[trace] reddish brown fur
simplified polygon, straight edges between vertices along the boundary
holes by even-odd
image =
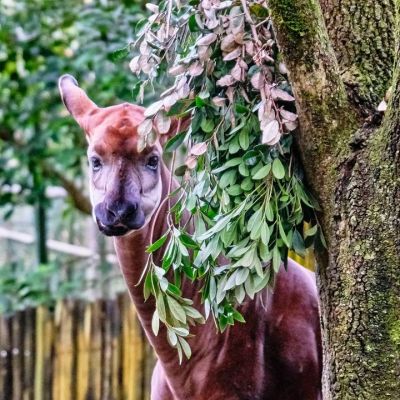
[[[321,399],[320,381],[321,377],[321,350],[317,292],[313,274],[289,260],[287,272],[283,268],[278,275],[274,292],[265,291],[256,301],[247,300],[241,310],[247,322],[230,327],[222,334],[217,333],[213,321],[209,320],[206,324],[194,329],[195,336],[189,340],[193,353],[192,358],[179,365],[176,351],[167,344],[165,328],[161,328],[159,335],[154,337],[151,328],[151,320],[155,305],[153,298],[144,303],[142,285],[136,286],[147,260],[145,249],[149,242],[150,226],[155,225],[153,241],[160,237],[166,229],[165,215],[167,211],[165,203],[158,214],[154,214],[150,223],[130,235],[116,237],[114,242],[120,265],[143,327],[158,356],[159,360],[155,368],[152,381],[152,400],[315,400]],[[133,159],[140,157],[135,150],[136,127],[143,119],[143,111],[140,107],[125,104],[103,109],[89,109],[86,115],[79,115],[78,121],[90,137],[91,145],[104,157],[129,157]],[[183,296],[194,299],[196,307],[201,308],[198,295],[199,285],[184,280],[182,284]],[[162,182],[162,197],[167,196],[169,175],[167,168],[162,163],[160,174]],[[73,115],[73,102],[67,102],[68,107]],[[163,255],[161,250],[156,256],[159,261]]]

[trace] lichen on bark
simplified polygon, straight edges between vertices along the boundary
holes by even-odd
[[[336,54],[342,77],[347,87],[352,100],[360,106],[373,109],[380,102],[389,86],[395,53],[396,27],[396,0],[382,0],[378,1],[372,0],[320,0],[329,36]]]

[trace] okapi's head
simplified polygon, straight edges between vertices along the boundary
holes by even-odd
[[[64,74],[59,80],[59,87],[62,99],[67,109],[85,132],[89,144],[87,153],[90,167],[90,194],[94,217],[100,230],[108,236],[117,236],[124,235],[131,231],[140,229],[148,223],[152,215],[159,205],[162,194],[162,180],[160,175],[162,166],[162,145],[157,141],[153,146],[149,146],[139,153],[137,149],[137,128],[144,118],[142,107],[127,103],[104,108],[97,107],[95,103],[91,101],[72,76]]]

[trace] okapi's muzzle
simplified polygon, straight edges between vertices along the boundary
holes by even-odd
[[[145,216],[139,201],[132,200],[130,201],[123,200],[109,201],[105,201],[96,205],[94,209],[94,214],[99,228],[101,232],[108,236],[121,236],[133,230],[137,230],[143,227],[145,222]]]

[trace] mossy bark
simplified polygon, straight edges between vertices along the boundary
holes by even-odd
[[[360,108],[375,108],[383,97],[390,83],[392,67],[394,60],[395,26],[395,6],[396,0],[320,0],[329,36],[336,54],[342,77],[351,98]]]
[[[269,3],[280,49],[290,72],[290,79],[295,91],[301,128],[297,138],[308,181],[322,206],[322,226],[328,240],[328,248],[325,254],[320,254],[318,274],[321,302],[324,354],[323,389],[324,399],[334,400],[361,399],[376,400],[397,398],[400,391],[400,271],[400,143],[400,64],[388,67],[386,76],[393,76],[393,95],[384,119],[372,113],[366,114],[365,102],[356,103],[350,98],[343,81],[346,77],[340,67],[331,41],[333,24],[328,34],[319,3],[313,0],[270,0]],[[366,61],[380,58],[383,52],[372,43]],[[353,2],[344,0],[328,4],[339,15],[343,6]],[[382,45],[386,46],[385,54],[393,54],[396,46],[385,38]],[[371,99],[381,95],[383,88],[377,88]],[[389,81],[378,71],[383,87]],[[372,82],[376,78],[370,70],[365,69]],[[357,39],[349,48],[357,49],[360,44]],[[367,51],[365,46],[358,53],[360,57]],[[375,35],[380,34],[371,22]],[[389,56],[385,62],[391,63]]]

